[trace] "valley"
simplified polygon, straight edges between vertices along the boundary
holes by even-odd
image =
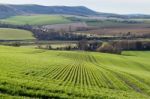
[[[150,15],[142,14],[121,14],[98,12],[84,6],[51,6],[31,4],[0,4],[0,99],[150,99],[150,61],[149,63],[150,55]]]

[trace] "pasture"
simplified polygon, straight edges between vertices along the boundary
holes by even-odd
[[[150,64],[149,60],[150,56],[150,51],[141,52],[143,51],[138,51],[132,52],[134,51],[123,52],[122,55],[118,55],[102,53],[93,52],[71,51],[51,51],[39,49],[25,48],[18,48],[14,47],[0,46],[0,97],[5,98],[19,98],[17,99],[24,98],[32,98],[36,99],[41,98],[46,99],[44,98],[71,99],[130,99],[150,99]]]
[[[27,25],[25,24],[32,25],[46,25],[55,24],[59,24],[70,23],[71,21],[66,18],[62,16],[56,15],[29,15],[27,16],[14,16],[9,18],[3,19],[0,20],[1,23],[4,23],[18,25]]]
[[[35,39],[33,36],[32,32],[25,30],[18,29],[6,28],[0,28],[0,40],[31,40]]]

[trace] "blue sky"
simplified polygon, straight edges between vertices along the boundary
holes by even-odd
[[[122,14],[150,14],[150,0],[0,0],[0,3],[4,3],[5,5],[5,3],[14,4],[38,4],[51,6],[58,5],[75,6],[85,6],[94,10],[101,12],[117,13]]]

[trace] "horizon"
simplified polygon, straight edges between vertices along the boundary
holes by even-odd
[[[150,8],[149,5],[150,1],[146,0],[140,1],[142,0],[138,1],[134,1],[136,0],[131,1],[127,0],[126,1],[112,0],[104,0],[106,1],[100,0],[92,0],[94,1],[90,0],[86,1],[80,0],[76,1],[70,0],[61,0],[61,3],[59,0],[55,0],[55,2],[50,0],[44,1],[44,2],[41,0],[28,0],[24,1],[14,0],[1,0],[0,3],[1,4],[6,4],[21,5],[28,4],[48,6],[84,6],[97,12],[111,13],[120,14],[146,14],[150,15],[150,11],[149,13]]]
[[[107,12],[97,11],[93,9],[83,5],[71,5],[73,6],[67,5],[45,5],[33,3],[31,4],[16,4],[4,3],[0,3],[0,5],[34,5],[47,6],[51,7],[52,6],[60,6],[73,7],[81,7],[79,6],[84,7],[85,7],[91,10],[102,13],[107,13],[114,14],[127,15],[150,15],[150,14],[140,13],[117,13],[113,12],[115,13],[111,12]]]

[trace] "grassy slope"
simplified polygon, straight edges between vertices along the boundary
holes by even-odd
[[[0,46],[0,97],[7,97],[15,96],[13,97],[21,96],[38,98],[36,97],[45,98],[51,97],[58,98],[78,98],[87,99],[87,97],[92,99],[96,98],[101,99],[150,99],[150,64],[149,60],[150,56],[150,51],[144,52],[124,52],[123,55],[117,55],[100,53],[88,52],[84,52],[50,51],[34,49],[26,48],[20,48],[8,47]]]
[[[27,24],[32,25],[41,25],[54,24],[63,23],[67,23],[71,22],[71,21],[62,16],[50,15],[35,15],[31,16],[14,16],[6,19],[0,20],[2,22],[12,24],[19,25],[23,25]]]
[[[28,40],[35,39],[32,34],[31,32],[24,30],[17,29],[5,28],[0,28],[0,40]]]

